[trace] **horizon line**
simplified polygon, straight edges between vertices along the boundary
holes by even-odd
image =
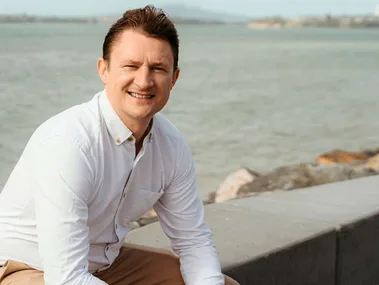
[[[0,16],[22,16],[39,17],[44,18],[44,17],[67,18],[80,18],[87,17],[85,18],[104,17],[118,17],[118,13],[106,14],[84,14],[80,15],[74,14],[61,14],[63,15],[55,14],[35,14],[31,13],[21,12],[19,13],[0,13]],[[285,18],[300,17],[304,17],[327,16],[376,16],[375,13],[368,13],[370,12],[356,14],[350,13],[333,13],[327,12],[327,13],[301,14],[295,15],[273,14],[249,16],[240,16],[250,18],[263,17],[281,17]],[[190,15],[184,18],[192,18]],[[179,17],[172,16],[172,18],[177,18]],[[120,12],[121,15],[124,12]],[[183,18],[182,16],[178,18]]]

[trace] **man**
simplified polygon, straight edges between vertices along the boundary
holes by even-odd
[[[47,120],[33,134],[0,195],[0,284],[67,285],[187,284],[216,285],[237,283],[222,274],[210,231],[204,223],[203,205],[196,190],[194,165],[188,145],[175,127],[158,112],[167,104],[171,90],[179,77],[178,58],[179,41],[175,27],[162,11],[151,6],[141,9],[129,10],[111,28],[105,38],[103,46],[103,55],[98,62],[98,73],[105,86],[91,101],[71,108]],[[153,206],[158,215],[162,228],[171,240],[173,249],[177,256],[163,251],[133,246],[122,247],[131,222],[136,220]]]

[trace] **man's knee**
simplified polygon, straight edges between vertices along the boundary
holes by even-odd
[[[37,270],[31,269],[27,270],[23,270],[12,273],[6,276],[0,281],[0,285],[44,285],[43,272]]]

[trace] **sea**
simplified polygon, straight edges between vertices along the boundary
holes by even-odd
[[[181,75],[172,93],[169,103],[162,112],[179,128],[191,147],[196,165],[198,187],[203,199],[211,192],[216,190],[228,174],[240,167],[247,167],[261,173],[269,171],[277,167],[304,162],[313,162],[319,154],[338,148],[353,151],[379,147],[379,29],[252,29],[242,25],[178,25],[180,44],[179,65],[181,69]],[[102,42],[111,23],[86,24],[0,24],[0,188],[1,190],[35,128],[51,116],[72,106],[89,100],[103,87],[96,70],[96,63],[101,54]]]

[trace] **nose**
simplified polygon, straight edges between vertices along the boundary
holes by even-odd
[[[150,68],[149,68],[145,66],[141,66],[137,71],[135,74],[134,83],[142,90],[147,90],[154,86],[153,76],[151,71]]]

